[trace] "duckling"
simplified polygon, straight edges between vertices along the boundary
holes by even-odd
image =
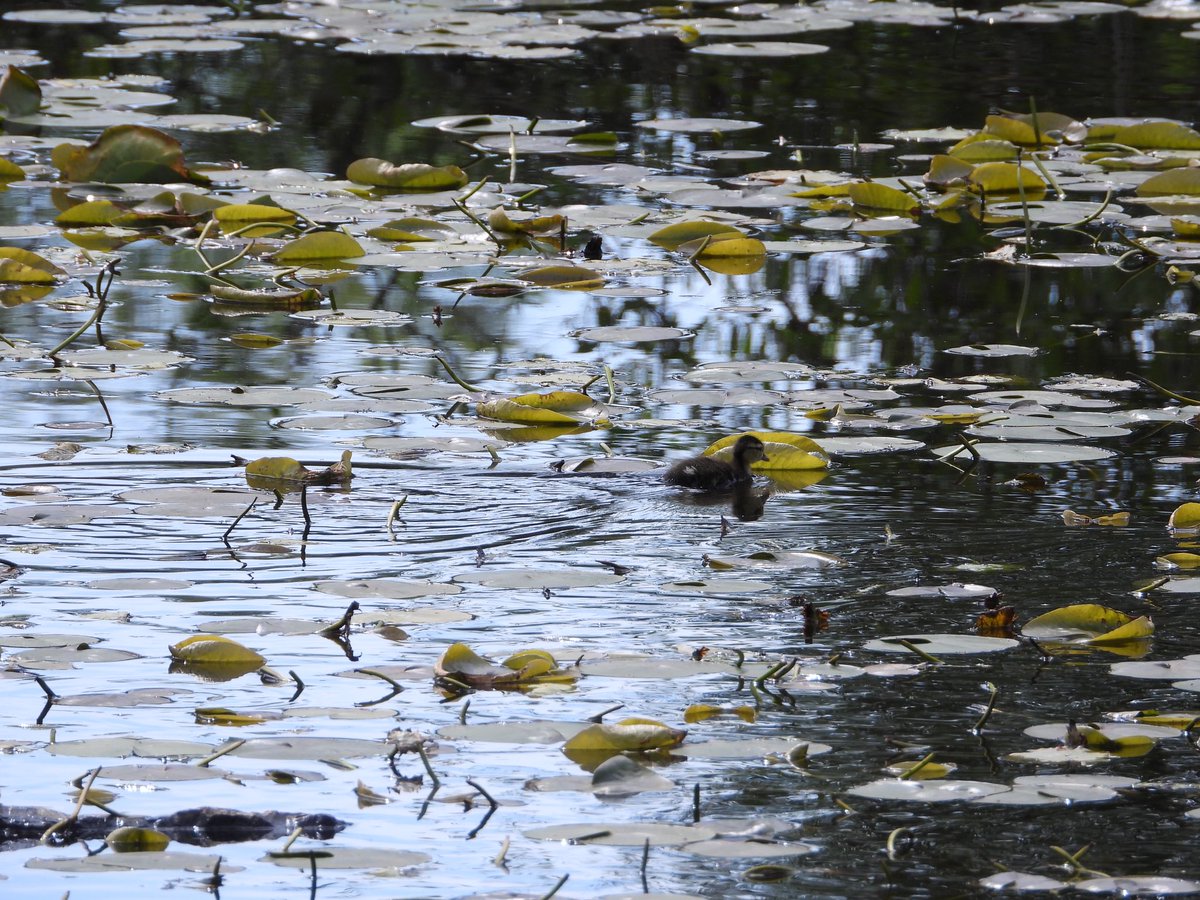
[[[750,465],[757,461],[768,461],[762,441],[752,435],[743,435],[734,443],[731,463],[708,456],[700,455],[680,461],[672,465],[663,476],[664,483],[704,491],[726,491],[751,480],[752,476]]]

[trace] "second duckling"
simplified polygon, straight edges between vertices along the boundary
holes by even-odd
[[[704,491],[727,491],[739,484],[751,481],[751,464],[758,461],[768,461],[764,445],[759,438],[747,434],[742,436],[735,442],[732,452],[732,463],[709,456],[700,455],[680,461],[672,465],[663,476],[664,483]]]

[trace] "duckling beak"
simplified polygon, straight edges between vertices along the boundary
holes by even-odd
[[[764,452],[762,456],[760,457],[760,461],[765,461],[769,462],[770,458]]]

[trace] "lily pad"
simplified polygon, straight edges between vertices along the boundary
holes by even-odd
[[[679,118],[646,120],[635,123],[637,127],[646,129],[682,133],[728,133],[753,129],[762,127],[762,123],[744,120],[709,118],[691,118],[681,117]]]
[[[367,579],[363,580],[339,581],[331,580],[314,583],[315,589],[324,593],[351,599],[378,598],[393,600],[404,600],[427,596],[444,596],[460,593],[462,588],[454,584],[423,581],[407,581],[388,579]]]
[[[617,584],[623,581],[625,577],[601,570],[563,569],[506,569],[508,570],[484,571],[455,576],[453,582],[458,583],[469,583],[491,588],[536,590],[549,589],[563,589]]]
[[[370,847],[366,848],[323,846],[314,853],[319,857],[314,863],[320,869],[346,869],[369,868],[387,872],[408,868],[429,862],[431,858],[425,853],[414,851]],[[288,852],[272,852],[260,858],[260,862],[269,862],[277,866],[309,870],[314,864],[310,854],[301,850]]]
[[[987,653],[1004,651],[1019,646],[1019,641],[1005,638],[996,638],[954,634],[915,634],[888,637],[869,641],[862,649],[877,652],[892,652],[911,653],[916,652],[905,644],[910,644],[927,654],[935,656],[942,655]]]
[[[646,823],[613,823],[591,822],[581,824],[548,826],[529,829],[523,832],[524,836],[534,840],[546,840],[582,844],[641,847],[645,845],[675,847],[694,842],[715,839],[717,831],[702,825],[689,825]]]
[[[1086,445],[1045,442],[1025,442],[1016,441],[1000,443],[977,443],[972,446],[983,461],[994,463],[1009,463],[1025,465],[1054,464],[1097,461],[1117,456],[1114,451]],[[973,456],[961,445],[932,448],[931,453],[940,458],[955,458],[962,462],[969,461]]]
[[[1008,791],[1007,785],[975,781],[942,779],[938,780],[896,779],[879,780],[851,788],[847,791],[850,795],[872,799],[930,803],[969,802]]]

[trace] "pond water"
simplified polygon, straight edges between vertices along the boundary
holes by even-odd
[[[458,7],[281,3],[228,7],[4,3],[0,55],[39,79],[52,118],[9,116],[0,151],[27,174],[0,192],[0,244],[36,252],[65,270],[51,292],[0,291],[0,510],[0,663],[1,895],[99,897],[211,888],[217,856],[226,896],[513,897],[558,897],[975,897],[994,873],[1023,872],[1125,895],[1200,889],[1194,852],[1195,750],[1178,723],[1119,755],[1063,748],[1069,721],[1103,726],[1119,711],[1195,710],[1196,664],[1175,662],[1200,648],[1189,606],[1200,582],[1154,562],[1192,545],[1166,527],[1171,511],[1193,497],[1197,472],[1192,255],[1170,225],[1195,199],[1150,209],[1131,194],[1147,173],[1046,153],[1066,200],[1033,195],[1034,265],[1026,264],[1020,197],[936,215],[928,190],[919,216],[795,194],[823,181],[921,185],[931,157],[982,126],[991,110],[1040,108],[1076,118],[1193,119],[1200,60],[1188,31],[1200,8],[1185,3],[1125,12],[1097,2],[985,8],[843,2],[810,7],[507,3]],[[317,310],[261,310],[213,299],[214,284],[261,290],[293,268],[269,260],[283,239],[239,240],[180,223],[100,234],[54,224],[70,206],[99,197],[142,203],[164,187],[64,185],[49,148],[134,120],[168,131],[213,185],[170,185],[171,192],[272,203],[352,234],[368,254],[341,267],[312,261],[297,275],[322,292]],[[748,493],[705,495],[663,486],[660,467],[746,429],[814,438],[833,458],[828,470],[761,475]],[[607,796],[546,780],[591,773],[563,752],[563,741],[596,716],[649,718],[689,732],[681,745],[636,760],[668,782]],[[571,266],[592,267],[597,283],[492,296],[485,278],[513,282],[556,255],[557,237],[502,253],[453,200],[483,217],[537,188],[525,209],[565,215]],[[1154,621],[1153,638],[1094,645],[976,637],[976,619],[990,605],[1012,605],[1020,623],[1070,604],[1099,604]],[[573,677],[522,692],[434,686],[434,665],[457,642],[494,661],[529,647],[548,651]],[[85,830],[37,842],[96,770],[110,810],[168,831],[180,856],[111,853],[102,840],[119,822],[85,806]],[[477,415],[482,399],[584,387],[605,408],[577,426],[521,426]],[[291,456],[318,470],[353,449],[354,481],[304,492],[252,491],[232,457]],[[776,245],[731,264],[649,241],[659,227],[711,216]],[[371,191],[343,176],[362,157],[463,168],[470,184],[434,194]],[[336,836],[273,817],[248,841],[171,826],[160,818],[198,807],[336,817]],[[279,680],[222,667],[179,668],[167,648],[199,633],[221,633],[260,653]],[[422,120],[490,116],[537,118],[532,136],[611,131],[590,153],[479,124],[441,130]],[[111,350],[145,356],[93,355],[95,328],[76,339],[57,366],[46,353],[84,324],[97,304],[87,289],[118,259],[100,330]],[[703,52],[773,38],[822,44],[827,52],[778,58]],[[367,229],[418,216],[438,240],[396,248]],[[945,780],[899,780],[884,769],[926,758],[957,767]],[[687,117],[756,123],[672,131],[642,123]],[[427,757],[394,751],[394,729],[428,735]],[[361,607],[341,641],[320,635],[354,599]],[[1092,518],[1128,512],[1128,524],[1064,524],[1064,509]],[[111,98],[93,78],[175,101]],[[825,629],[806,636],[804,599],[829,615]],[[237,45],[132,46],[134,40],[215,41]],[[719,706],[724,714],[684,724],[693,704]],[[889,131],[958,128],[934,142]],[[797,659],[797,670],[757,682],[775,663]],[[581,256],[594,233],[604,258]]]

